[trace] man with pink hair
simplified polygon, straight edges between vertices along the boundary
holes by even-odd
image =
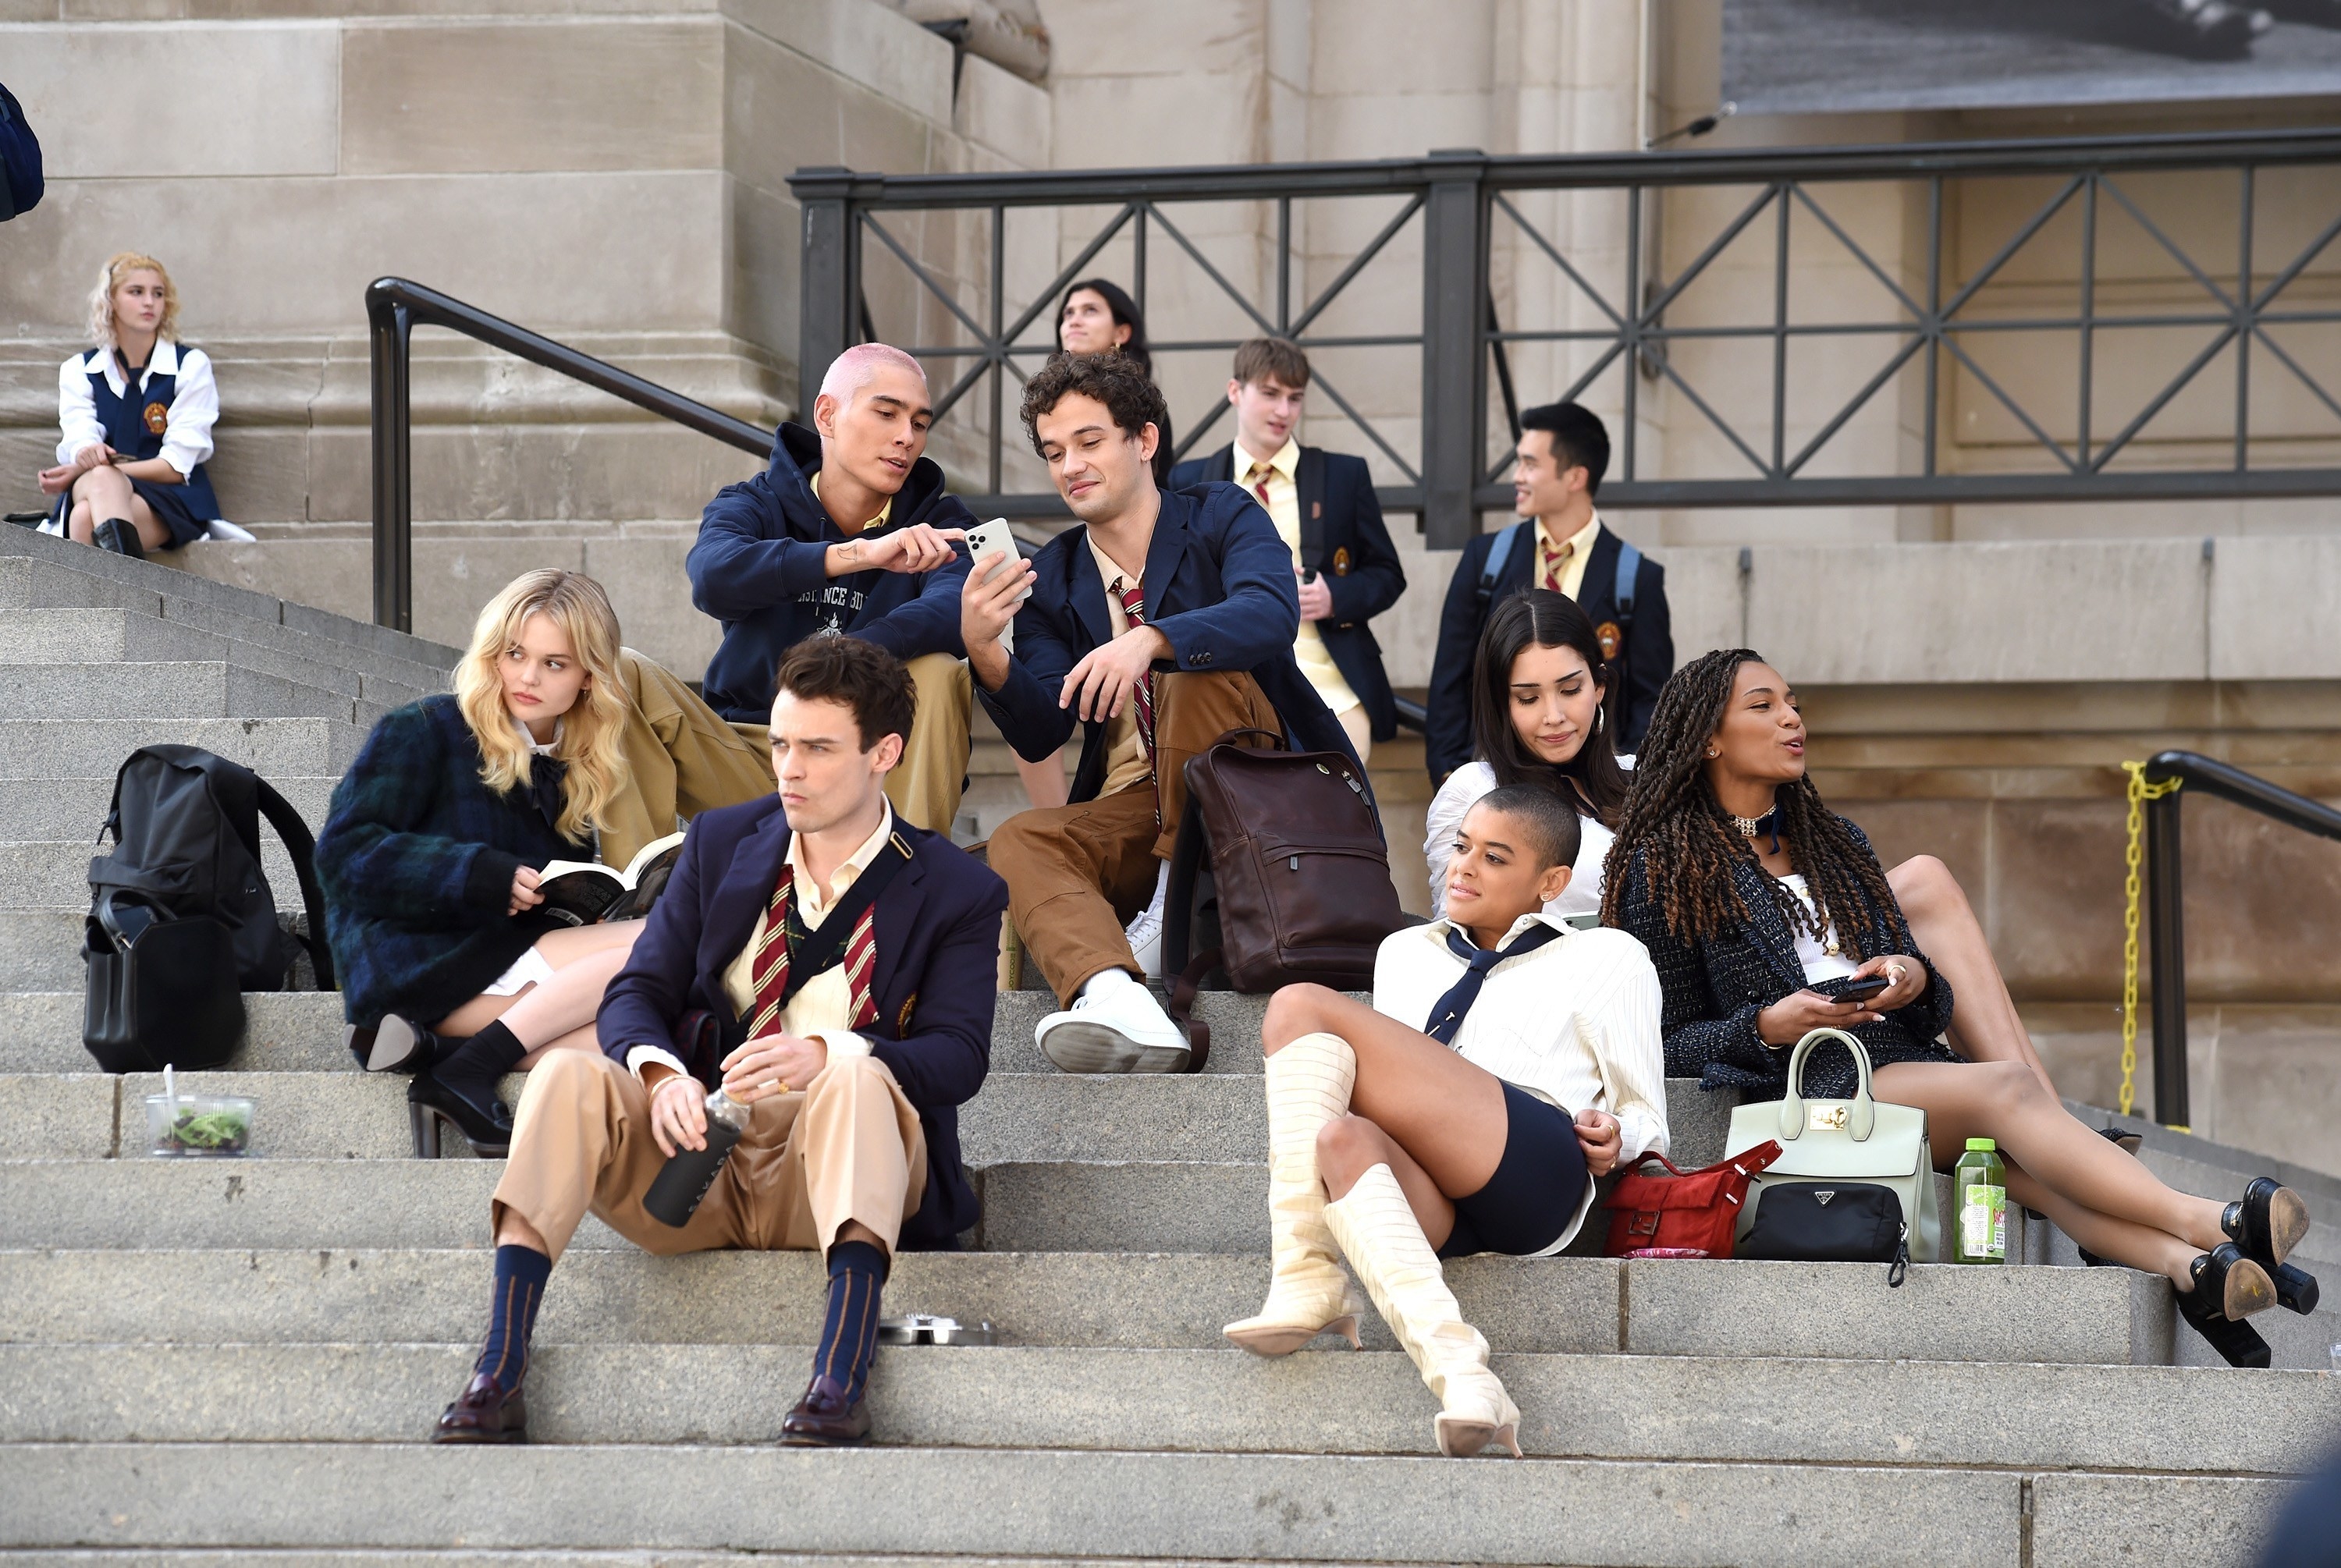
[[[916,713],[902,762],[888,778],[887,791],[900,815],[918,827],[948,835],[956,818],[970,752],[971,688],[960,629],[959,597],[968,561],[952,545],[976,520],[945,487],[941,467],[921,456],[933,414],[925,373],[912,356],[887,344],[850,347],[829,366],[812,406],[812,427],[782,423],[766,471],[722,491],[707,508],[687,562],[695,606],[723,622],[723,640],[704,675],[706,703],[741,729],[753,731],[771,710],[775,670],[789,650],[808,637],[851,635],[876,643],[905,661],[916,683]]]

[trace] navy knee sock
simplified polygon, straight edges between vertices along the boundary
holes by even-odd
[[[518,1388],[525,1374],[533,1324],[553,1264],[545,1254],[525,1246],[503,1244],[496,1248],[490,1328],[475,1371],[492,1375],[507,1394]]]
[[[496,1099],[496,1085],[501,1077],[516,1068],[528,1051],[500,1019],[484,1027],[435,1064],[431,1071],[440,1083],[463,1096],[488,1113]]]
[[[877,1344],[880,1294],[887,1269],[886,1253],[866,1242],[846,1241],[834,1244],[828,1253],[829,1295],[822,1337],[812,1365],[816,1376],[829,1376],[846,1388],[849,1401],[862,1398]]]

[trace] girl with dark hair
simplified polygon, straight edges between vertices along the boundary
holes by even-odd
[[[2302,1198],[2270,1177],[2255,1178],[2231,1204],[2180,1194],[2068,1113],[2030,1046],[1965,900],[1934,896],[1930,927],[1963,955],[1960,994],[1920,951],[1893,883],[1881,868],[1860,828],[1827,809],[1805,769],[1805,728],[1786,680],[1751,650],[1712,651],[1676,672],[1660,693],[1609,857],[1602,916],[1644,943],[1661,978],[1667,1071],[1769,1097],[1784,1094],[1788,1052],[1812,1028],[1838,1027],[1860,1037],[1873,1064],[1876,1097],[1925,1109],[1938,1152],[1959,1151],[1968,1137],[1994,1137],[2007,1156],[2007,1197],[2047,1216],[2093,1256],[2165,1275],[2175,1287],[2181,1314],[2231,1365],[2267,1366],[2268,1346],[2243,1319],[2276,1303],[2307,1313],[2318,1298],[2316,1279],[2284,1262],[2310,1224]],[[1849,1055],[1828,1048],[1807,1069],[1808,1094],[1845,1098],[1855,1087]],[[1866,1000],[1841,998],[1848,981],[1875,975],[1889,983]]]
[[[1591,620],[1575,600],[1559,592],[1533,589],[1503,600],[1490,613],[1477,649],[1469,698],[1476,758],[1447,777],[1428,809],[1425,853],[1434,918],[1444,914],[1446,874],[1462,818],[1473,803],[1497,788],[1531,782],[1562,793],[1584,819],[1575,876],[1546,912],[1563,917],[1590,917],[1601,908],[1603,864],[1628,795],[1627,765],[1613,750],[1608,700],[1611,675]]]
[[[1072,284],[1061,302],[1058,322],[1058,339],[1061,351],[1071,353],[1117,352],[1132,361],[1151,379],[1154,373],[1141,311],[1127,292],[1104,278],[1092,278]],[[1173,435],[1166,417],[1151,465],[1157,489],[1168,490],[1173,461]]]

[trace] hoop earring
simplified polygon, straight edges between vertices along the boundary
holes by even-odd
[[[1592,728],[1592,734],[1597,735],[1600,734],[1606,722],[1606,710],[1597,705],[1596,723]]]

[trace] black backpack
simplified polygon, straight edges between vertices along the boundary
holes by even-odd
[[[42,199],[45,190],[41,148],[16,99],[0,84],[0,223],[30,211]]]
[[[85,927],[85,1045],[107,1071],[152,1071],[165,1063],[194,1068],[218,1066],[234,1051],[244,1027],[242,992],[282,990],[298,950],[307,948],[321,989],[334,988],[331,956],[323,939],[323,902],[314,870],[314,839],[296,811],[277,791],[248,769],[196,747],[159,744],[134,751],[121,767],[103,834],[112,834],[116,850],[91,861],[92,909]],[[310,934],[296,939],[280,928],[274,898],[262,867],[258,820],[264,814],[284,844],[296,870]]]

